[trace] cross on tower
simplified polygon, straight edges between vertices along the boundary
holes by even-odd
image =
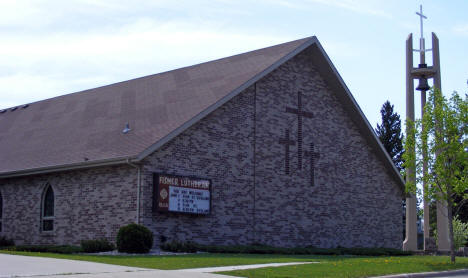
[[[314,143],[312,143],[311,142],[309,151],[305,151],[305,155],[309,157],[310,159],[310,182],[311,186],[314,186],[315,184],[315,163],[317,158],[317,161],[320,157],[320,153],[313,151],[315,150]]]
[[[288,129],[286,129],[285,133],[285,137],[284,139],[280,139],[279,142],[280,144],[284,144],[285,146],[285,172],[288,176],[289,174],[289,156],[290,146],[296,145],[294,144],[296,143],[292,140],[290,140],[290,134]]]
[[[298,146],[298,169],[301,170],[302,168],[302,123],[303,117],[308,118],[313,118],[313,114],[311,112],[303,111],[302,108],[302,92],[298,91],[298,107],[296,108],[286,107],[286,112],[288,113],[297,114],[298,120],[297,138]]]
[[[423,19],[427,19],[427,18],[423,13],[422,9],[422,5],[420,5],[420,12],[416,12],[417,15],[420,16],[420,23],[421,39],[425,38],[424,37],[423,32]]]

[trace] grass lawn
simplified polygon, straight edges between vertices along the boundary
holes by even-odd
[[[288,262],[318,261],[329,256],[297,255],[268,255],[246,254],[204,254],[182,255],[158,256],[115,256],[62,254],[31,252],[9,251],[0,251],[0,254],[7,254],[44,257],[66,259],[87,261],[127,266],[168,270],[220,266],[259,264],[267,263]]]
[[[0,251],[3,254],[10,254],[79,260],[137,267],[160,269],[177,269],[234,265],[255,264],[279,262],[301,262],[308,261],[321,263],[313,264],[267,268],[222,272],[224,274],[253,278],[258,277],[281,278],[290,277],[363,277],[400,273],[423,272],[468,268],[468,258],[457,258],[457,264],[450,264],[449,257],[443,256],[374,257],[339,256],[289,255],[267,255],[245,254],[203,254],[163,256],[104,256],[82,255],[67,255],[48,253],[5,251]]]
[[[297,278],[304,277],[366,277],[401,273],[428,272],[468,268],[468,258],[457,258],[455,264],[451,264],[448,256],[418,256],[396,257],[338,257],[328,259],[324,259],[318,264],[313,264],[267,268],[244,270],[225,272],[219,272],[222,274],[252,278],[262,277],[275,278],[280,278],[292,277]]]

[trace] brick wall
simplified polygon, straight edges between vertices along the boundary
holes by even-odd
[[[5,179],[0,180],[0,188],[3,198],[3,230],[1,234],[15,240],[16,244],[79,244],[80,240],[86,239],[107,238],[114,241],[119,227],[136,221],[136,189],[137,173],[135,169],[129,166],[121,166],[117,167],[104,167],[87,170],[71,171],[53,174],[38,175],[29,177]],[[50,184],[54,190],[55,200],[55,229],[52,233],[40,231],[41,199],[46,184]]]
[[[262,243],[280,246],[314,245],[319,247],[352,246],[380,246],[400,248],[402,240],[401,191],[348,116],[338,100],[312,64],[309,53],[305,51],[273,72],[164,146],[145,160],[142,194],[142,222],[155,233],[157,245],[160,234],[170,239],[197,241],[201,243],[230,244]],[[152,172],[198,176],[212,179],[212,213],[207,216],[196,216],[168,213],[152,212]],[[302,131],[298,133],[299,121],[297,114],[299,90],[302,95],[302,110],[313,114],[302,113]],[[287,129],[290,136],[289,159],[287,159],[285,145],[281,144]],[[310,143],[314,143],[314,173],[311,173]],[[289,160],[289,174],[285,173],[287,160]]]

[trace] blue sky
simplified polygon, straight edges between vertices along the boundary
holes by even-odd
[[[313,35],[317,36],[373,127],[380,121],[380,106],[389,99],[404,120],[405,114],[405,40],[411,31],[415,38],[419,38],[419,19],[415,14],[421,3],[428,18],[425,23],[426,46],[430,48],[430,31],[436,32],[440,40],[443,92],[448,95],[453,91],[467,92],[468,66],[468,0],[385,1],[375,0],[259,0],[255,1],[227,0],[171,1],[71,0],[67,1],[17,0],[1,0],[0,5],[0,109],[169,70]]]

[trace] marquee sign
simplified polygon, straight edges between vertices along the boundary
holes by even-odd
[[[197,214],[210,214],[211,188],[211,180],[189,177],[168,175],[166,174],[154,174],[154,189],[155,195],[154,197],[155,207],[157,211],[168,212],[175,212]]]

